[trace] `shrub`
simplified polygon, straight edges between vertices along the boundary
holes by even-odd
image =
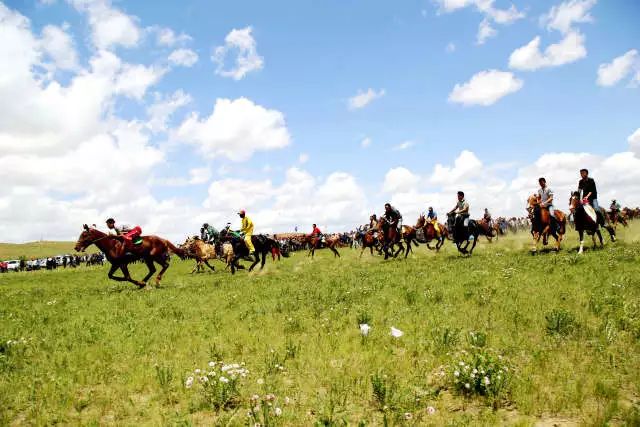
[[[195,388],[200,391],[205,402],[213,409],[217,411],[225,408],[237,406],[239,398],[239,387],[240,383],[250,372],[239,364],[226,364],[222,362],[218,362],[210,361],[206,370],[197,369],[185,380],[185,387],[189,389]]]

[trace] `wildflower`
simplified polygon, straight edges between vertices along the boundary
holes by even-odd
[[[208,377],[207,376],[203,376],[200,378],[201,382],[206,383],[209,381]]]
[[[460,376],[460,372],[456,370],[454,373],[455,378],[456,377],[459,377]]]
[[[486,375],[484,378],[484,384],[488,386],[489,384],[490,386],[490,380]]]
[[[260,378],[257,380],[257,384],[262,385],[264,384],[264,379]]]
[[[459,366],[464,367],[465,365],[466,364],[462,361],[460,361],[459,364]]]
[[[278,407],[277,406],[274,410],[274,414],[277,416],[281,416],[282,414],[282,409]]]
[[[212,361],[210,361],[208,365],[212,368],[215,367],[216,363]]]
[[[404,334],[404,332],[400,330],[395,328],[396,327],[391,327],[391,335],[396,338],[402,337]]]
[[[470,378],[473,379],[475,378],[475,374],[473,373],[471,373]]]
[[[465,387],[468,391],[470,388],[470,384],[469,383],[465,383]]]
[[[199,369],[197,369],[193,372],[196,374],[200,374],[201,372],[201,370]]]
[[[252,395],[250,400],[253,402],[257,402],[260,398],[260,396],[256,394]]]
[[[285,405],[289,405],[291,403],[291,399],[289,397],[285,397],[284,402]]]
[[[194,377],[190,376],[190,378],[189,376],[185,382],[185,386],[188,388],[191,388],[193,384],[194,380]]]
[[[478,371],[475,367],[472,372],[473,374],[477,374],[478,372]]]
[[[228,383],[229,381],[229,379],[225,378],[227,377],[221,376],[219,379],[220,382],[224,383]]]
[[[361,335],[366,336],[368,336],[370,330],[370,326],[368,324],[364,323],[359,325],[360,329]]]
[[[427,408],[427,412],[430,416],[431,415],[435,414],[436,411],[434,407],[430,406],[428,407]]]
[[[412,418],[412,414],[408,412],[404,413],[404,419],[407,420],[411,420]]]

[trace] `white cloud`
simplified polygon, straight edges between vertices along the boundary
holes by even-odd
[[[115,89],[116,93],[140,100],[145,94],[148,88],[156,84],[163,76],[167,71],[166,69],[138,64],[133,65],[129,64],[124,64],[120,73],[115,82]]]
[[[206,167],[199,168],[193,168],[188,171],[189,177],[187,178],[171,178],[159,179],[154,182],[154,184],[172,187],[178,187],[192,185],[198,185],[207,183],[211,179],[212,175],[210,168]]]
[[[549,45],[542,54],[540,50],[540,36],[536,37],[528,44],[519,48],[512,52],[509,59],[509,67],[513,69],[528,71],[533,71],[541,68],[558,66],[574,62],[587,56],[587,51],[584,45],[585,38],[580,32],[570,32],[558,43]]]
[[[630,150],[633,151],[640,159],[640,128],[638,128],[633,134],[629,136],[627,140],[629,144]]]
[[[384,89],[377,91],[371,88],[366,91],[359,90],[357,94],[348,100],[348,107],[350,110],[354,110],[362,108],[369,104],[374,100],[382,97],[386,94]]]
[[[169,62],[173,64],[186,67],[190,67],[194,65],[198,61],[198,57],[197,53],[190,49],[182,48],[172,51],[168,58]]]
[[[370,146],[372,142],[372,141],[369,137],[365,137],[360,143],[360,145],[362,148],[366,148]]]
[[[217,65],[216,74],[237,80],[241,79],[250,72],[262,69],[264,64],[263,58],[257,54],[256,42],[252,35],[252,26],[241,29],[233,29],[225,38],[225,45],[216,47],[211,60]],[[225,69],[226,58],[229,53],[237,53],[233,67]]]
[[[477,35],[477,44],[481,45],[485,43],[487,39],[496,36],[497,32],[491,25],[488,19],[486,18],[480,23]]]
[[[298,159],[299,164],[303,164],[307,163],[309,159],[309,155],[305,153],[301,153]]]
[[[404,167],[398,167],[389,170],[385,175],[383,184],[382,191],[388,193],[403,192],[407,192],[416,187],[420,181],[420,177],[414,174]]]
[[[119,46],[130,48],[138,45],[142,32],[139,27],[135,16],[131,16],[112,6],[110,0],[68,0],[74,7],[80,11],[87,13],[89,22],[92,32],[92,40],[95,46],[100,49],[108,49]]]
[[[169,97],[164,99],[160,94],[156,94],[156,102],[147,108],[147,113],[149,120],[146,126],[154,133],[163,132],[167,131],[167,122],[176,110],[187,105],[192,102],[192,97],[181,90],[178,90]]]
[[[598,76],[597,81],[598,85],[608,87],[616,84],[626,77],[636,69],[640,72],[640,58],[637,50],[633,49],[625,53],[625,54],[615,58],[611,63],[601,64],[598,70]]]
[[[515,77],[513,73],[494,70],[489,70],[477,73],[467,82],[463,84],[456,84],[449,96],[449,101],[466,105],[477,105],[488,106],[493,104],[506,95],[516,92],[523,87],[523,81]]]
[[[542,17],[542,21],[546,26],[548,30],[556,30],[566,34],[573,31],[574,24],[581,23],[588,23],[593,21],[592,17],[589,13],[590,9],[597,3],[597,0],[571,0],[552,7],[548,14]]]
[[[192,39],[189,35],[182,33],[178,35],[170,28],[155,27],[151,27],[150,30],[156,34],[156,43],[161,46],[172,47],[176,45],[183,44],[188,42],[192,40]]]
[[[72,38],[67,32],[68,26],[59,27],[52,25],[47,25],[43,28],[41,41],[43,51],[51,57],[57,68],[64,70],[75,70],[78,66],[78,58]]]
[[[415,144],[415,142],[410,140],[407,140],[397,145],[392,148],[395,151],[400,151],[408,149],[414,146]]]
[[[276,110],[269,110],[245,98],[240,98],[235,100],[223,99],[217,99],[212,115],[201,120],[198,114],[194,113],[182,123],[174,133],[174,138],[180,141],[197,146],[205,156],[212,158],[222,156],[234,161],[243,161],[249,159],[255,151],[264,151],[282,148],[288,145],[291,139],[282,113]]]
[[[446,47],[445,49],[447,53],[451,53],[455,52],[456,48],[456,46],[453,42],[449,42]]]

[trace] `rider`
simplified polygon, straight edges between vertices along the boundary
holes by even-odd
[[[385,219],[389,222],[390,226],[396,227],[397,231],[400,232],[402,225],[402,216],[398,210],[390,205],[390,203],[385,203],[385,211],[384,215]]]
[[[201,229],[201,239],[207,243],[214,244],[218,241],[220,234],[216,228],[208,224],[209,223],[204,223]]]
[[[245,243],[248,249],[250,254],[257,255],[251,238],[253,233],[254,228],[254,224],[250,218],[246,216],[246,213],[244,209],[237,212],[241,219],[241,227],[240,231],[244,238]]]
[[[435,230],[437,238],[440,238],[441,231],[438,222],[437,212],[431,207],[432,206],[428,207],[427,219],[433,226]]]
[[[610,206],[610,211],[611,209],[612,213],[619,213],[621,208],[621,206],[617,201],[616,199],[613,199]]]
[[[469,221],[469,211],[470,207],[468,202],[465,199],[465,195],[463,191],[458,191],[457,194],[458,201],[456,205],[448,214],[456,214],[456,225],[463,225],[464,227],[468,227]]]
[[[488,208],[485,208],[483,218],[486,223],[488,228],[490,229],[492,225],[492,218],[491,214],[488,210]]]
[[[116,235],[121,237],[123,244],[116,248],[116,256],[119,257],[123,256],[127,250],[133,249],[132,244],[137,246],[143,243],[141,236],[142,231],[140,226],[131,227],[130,225],[122,224],[116,227],[114,218],[107,218],[106,224],[109,229],[115,231]]]
[[[599,206],[597,198],[597,190],[596,185],[594,179],[588,176],[589,173],[587,169],[581,169],[580,171],[581,179],[578,184],[578,189],[582,192],[580,193],[584,201],[585,198],[597,213],[599,210]]]
[[[540,198],[540,207],[548,209],[550,217],[550,224],[554,230],[558,230],[559,226],[554,213],[554,208],[553,203],[554,195],[552,190],[547,186],[546,179],[542,176],[539,181],[540,188],[537,193]]]
[[[367,227],[368,230],[375,230],[377,226],[378,220],[377,221],[377,216],[376,214],[372,214],[370,217],[370,221]]]
[[[322,241],[324,240],[324,236],[320,229],[319,229],[315,223],[312,225],[313,229],[312,234],[311,232],[310,237],[315,237]]]

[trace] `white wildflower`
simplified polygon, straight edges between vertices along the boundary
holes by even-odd
[[[485,385],[488,385],[486,386],[490,385],[490,379],[486,376],[485,375],[484,380]]]
[[[264,379],[260,378],[257,380],[257,384],[262,385],[264,384]]]
[[[229,379],[225,378],[227,377],[221,376],[219,379],[220,382],[224,383],[228,383],[229,381]]]
[[[400,330],[395,328],[396,327],[391,327],[391,335],[396,338],[402,337],[404,334],[404,332]]]
[[[277,406],[274,410],[274,414],[277,416],[281,416],[282,414],[282,409],[278,407]]]
[[[214,361],[210,361],[208,365],[208,366],[212,368],[215,367],[216,363]]]
[[[360,329],[361,335],[366,336],[368,336],[370,330],[370,326],[368,324],[364,323],[359,325]]]
[[[411,420],[412,418],[412,414],[410,412],[406,412],[405,414],[404,412],[404,419],[407,420]]]
[[[190,376],[190,378],[189,376],[185,382],[185,386],[188,388],[191,388],[193,384],[194,380],[194,377]]]
[[[469,390],[471,387],[469,383],[465,383],[465,388]]]
[[[460,376],[460,372],[456,370],[454,373],[455,378],[456,377],[459,377]]]
[[[431,415],[435,414],[436,410],[434,407],[430,406],[428,407],[427,408],[427,412],[430,416]]]

